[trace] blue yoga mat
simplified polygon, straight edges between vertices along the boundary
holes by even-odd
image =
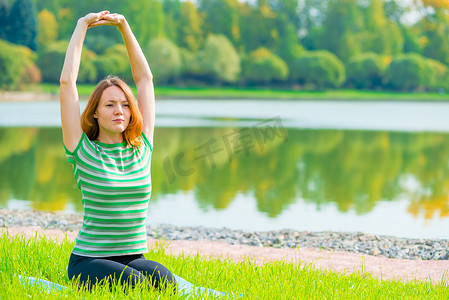
[[[173,275],[178,285],[178,290],[180,295],[201,294],[208,294],[209,296],[220,297],[226,296],[229,297],[240,297],[244,294],[236,293],[229,293],[221,292],[211,289],[203,287],[196,287],[191,283],[179,276]],[[68,291],[71,290],[64,286],[45,280],[27,276],[20,275],[16,275],[20,280],[23,284],[32,285],[40,285],[44,287],[47,291],[47,293],[54,292]]]

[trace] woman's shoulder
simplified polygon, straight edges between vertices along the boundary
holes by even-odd
[[[145,144],[144,145],[150,148],[150,151],[153,151],[153,146],[144,132],[142,132],[142,134],[140,136],[141,141]]]

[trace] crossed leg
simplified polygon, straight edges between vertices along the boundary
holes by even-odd
[[[172,273],[163,265],[154,261],[146,260],[142,254],[99,258],[79,256],[72,253],[69,261],[68,272],[69,279],[79,278],[81,284],[91,286],[100,282],[105,279],[115,280],[121,284],[130,283],[133,287],[144,282],[148,282],[148,285],[158,289],[166,288],[169,284],[175,285],[176,281]]]

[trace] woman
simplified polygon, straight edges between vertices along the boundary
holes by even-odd
[[[60,80],[60,101],[64,148],[68,159],[73,164],[75,177],[82,194],[84,210],[83,226],[78,235],[68,265],[68,275],[70,279],[79,278],[81,283],[90,286],[104,280],[116,280],[123,284],[128,282],[132,285],[146,283],[159,289],[169,285],[176,286],[176,281],[172,273],[164,266],[156,262],[144,259],[143,253],[148,253],[145,221],[151,190],[150,172],[155,113],[155,102],[151,71],[142,51],[125,18],[121,15],[104,12],[88,14],[79,20],[69,43]],[[116,26],[123,36],[137,89],[138,105],[128,85],[116,77],[109,77],[99,83],[91,95],[86,108],[81,116],[76,85],[84,39],[88,28],[104,25]]]

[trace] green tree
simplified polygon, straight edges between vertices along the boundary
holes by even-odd
[[[81,17],[81,15],[75,15],[74,11],[71,8],[67,7],[61,7],[55,15],[57,19],[58,27],[58,37],[61,39],[69,40],[74,29],[76,24],[76,17]]]
[[[237,82],[241,70],[240,65],[240,58],[232,43],[223,35],[216,35],[210,34],[206,40],[203,49],[198,54],[198,63],[201,74],[210,78],[213,83],[226,82]]]
[[[8,20],[10,25],[8,37],[8,41],[12,42],[12,43],[26,46],[35,51],[37,50],[36,38],[37,36],[37,18],[34,3],[30,0],[16,0],[12,6],[10,11]]]
[[[43,47],[46,43],[54,41],[57,39],[58,31],[58,25],[55,16],[49,10],[43,9],[38,15],[38,29],[37,40],[39,47]]]
[[[421,34],[419,29],[415,26],[410,27],[402,26],[401,27],[402,35],[404,39],[403,52],[406,53],[416,53],[421,54],[422,51],[421,48],[419,39]]]
[[[388,54],[390,55],[402,52],[403,46],[403,38],[400,30],[397,24],[387,18],[385,13],[383,0],[370,0],[371,2],[364,14],[364,22],[365,24],[363,32],[361,32],[361,37],[360,41],[362,44],[362,52],[372,52],[380,54]]]
[[[40,53],[37,61],[38,65],[42,72],[42,80],[45,82],[58,83],[68,45],[68,41],[61,40],[48,44]],[[90,50],[83,46],[80,69],[78,76],[78,81],[81,83],[95,83],[97,78],[97,71],[95,67],[94,62],[96,55]]]
[[[152,71],[156,82],[165,83],[177,78],[180,74],[182,65],[181,58],[178,47],[174,43],[169,40],[165,38],[160,37],[152,40],[148,45],[146,53],[149,60]]]
[[[427,65],[429,77],[429,89],[433,90],[434,91],[438,91],[441,89],[445,90],[449,90],[449,68],[445,65],[438,61],[431,59],[427,59]]]
[[[279,43],[277,51],[276,51],[283,60],[288,64],[290,64],[305,51],[303,47],[299,42],[299,38],[294,26],[291,22],[288,21],[285,15],[280,15],[277,19],[277,26],[279,34]]]
[[[6,40],[8,39],[9,23],[9,7],[8,3],[4,0],[0,0],[0,39]]]
[[[352,57],[349,61],[346,69],[347,79],[347,84],[352,87],[364,89],[374,89],[383,86],[384,80],[385,71],[388,66],[387,61],[381,56],[377,54],[373,53],[365,53]]]
[[[107,49],[103,54],[97,56],[94,60],[94,64],[97,70],[97,82],[112,74],[116,75],[128,82],[133,82],[130,64],[129,63],[128,56],[126,48],[124,44],[117,44]]]
[[[423,91],[434,85],[434,76],[431,67],[425,58],[415,53],[411,53],[409,54],[405,54],[395,57],[389,66],[386,72],[386,76],[389,86],[394,89],[408,91]]]
[[[449,9],[449,2],[444,0],[422,0],[418,2],[420,4],[421,12],[425,16],[420,20],[419,24],[426,42],[423,48],[422,54],[427,57],[434,59],[449,65],[449,25],[448,21]]]
[[[428,24],[429,28],[424,33],[428,41],[422,52],[424,56],[437,60],[449,65],[449,27],[446,23],[446,17],[439,17],[441,19],[438,23]]]
[[[178,30],[179,25],[179,21],[181,14],[181,8],[184,2],[181,2],[181,0],[163,0],[164,21],[165,20],[164,24],[164,28],[165,34],[167,38],[173,41],[179,41]],[[176,43],[180,46],[180,41]]]
[[[317,0],[303,0],[299,2],[298,16],[299,26],[298,30],[300,33],[300,42],[306,49],[311,50],[320,49],[320,40],[323,29],[323,23],[326,19],[326,13],[328,10],[329,1]]]
[[[267,2],[271,8],[276,14],[278,16],[284,16],[288,22],[292,25],[295,31],[298,31],[301,27],[300,28],[299,5],[299,0],[267,0]]]
[[[129,22],[132,27],[137,39],[141,45],[147,45],[152,39],[161,37],[165,35],[164,24],[165,18],[162,1],[158,0],[138,0],[134,1],[125,1],[121,3],[120,9]]]
[[[5,89],[14,89],[19,85],[20,78],[23,73],[24,69],[24,64],[16,45],[14,45],[6,41],[0,40],[0,88]]]
[[[344,61],[346,61],[351,57],[361,52],[361,46],[358,36],[363,29],[363,17],[357,4],[357,0],[329,0],[329,4],[326,13],[325,19],[323,25],[322,33],[319,37],[318,47],[327,50],[331,52]]]
[[[240,16],[239,10],[240,6],[238,0],[199,0],[199,11],[205,14],[205,23],[204,27],[206,35],[211,34],[222,34],[228,38],[234,45],[238,45],[241,37],[239,22]]]
[[[248,58],[243,61],[242,66],[242,75],[245,80],[251,83],[262,84],[267,84],[273,81],[282,81],[288,78],[288,68],[286,64],[282,59],[265,48],[259,48],[251,53]]]
[[[276,15],[267,4],[260,1],[258,6],[254,7],[247,5],[242,5],[243,9],[241,11],[242,16],[240,25],[241,35],[241,43],[245,51],[248,52],[254,51],[260,47],[264,47],[273,51],[274,51],[278,48],[279,34],[276,27]]]
[[[336,88],[341,86],[345,80],[345,69],[343,63],[333,54],[325,50],[319,50],[315,51],[310,51],[305,53],[295,60],[290,69],[291,77],[293,81],[320,89],[327,88]]]
[[[197,60],[195,54],[185,48],[179,48],[179,51],[181,59],[181,75],[186,77],[186,78],[200,74],[199,73],[199,69],[197,65]]]
[[[203,26],[204,22],[196,7],[193,3],[187,1],[182,4],[178,24],[178,29],[179,43],[180,47],[185,47],[191,51],[195,51],[199,50],[202,45],[204,37]]]

